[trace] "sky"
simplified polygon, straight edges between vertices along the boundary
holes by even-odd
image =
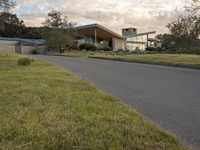
[[[118,33],[121,33],[121,29],[131,27],[138,28],[138,32],[154,31],[155,29],[159,33],[167,33],[168,31],[166,25],[173,20],[182,13],[186,0],[16,0],[17,5],[13,12],[18,14],[19,18],[23,20],[27,26],[41,26],[50,10],[55,10],[60,11],[63,15],[67,16],[70,21],[74,22],[78,25],[76,26],[89,24],[93,23],[97,23],[102,25]]]

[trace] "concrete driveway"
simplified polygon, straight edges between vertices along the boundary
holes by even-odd
[[[171,67],[152,65],[112,61],[82,58],[74,58],[54,56],[38,56],[68,70],[72,71],[83,78],[88,80],[93,83],[101,89],[118,97],[125,103],[130,105],[139,112],[158,125],[176,134],[184,143],[197,148],[200,148],[200,70],[187,69],[181,68]]]

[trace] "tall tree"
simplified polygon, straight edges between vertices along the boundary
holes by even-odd
[[[176,43],[172,46],[176,46],[179,49],[186,49],[191,51],[195,49],[197,49],[200,53],[200,42],[199,38],[200,34],[200,12],[199,14],[200,8],[200,0],[191,0],[191,2],[188,7],[187,5],[186,8],[186,12],[184,15],[180,16],[175,20],[168,24],[167,27],[169,28],[171,35],[170,37],[174,37],[169,39],[173,39],[173,41],[171,42]]]
[[[190,0],[189,5],[190,6],[186,6],[187,11],[188,11],[193,14],[198,15],[196,14],[200,13],[200,0]]]
[[[2,27],[0,29],[0,35],[6,37],[20,37],[20,36],[22,33],[25,27],[24,22],[18,18],[16,14],[12,14],[8,12],[0,12],[0,19]]]
[[[9,0],[0,0],[0,13],[5,12],[9,12],[10,9],[15,6],[15,1]],[[3,30],[4,29],[3,20],[4,20],[6,19],[1,17],[0,20],[0,30]]]
[[[53,50],[59,50],[60,52],[67,48],[70,48],[74,46],[74,40],[76,33],[76,29],[75,31],[74,26],[75,24],[69,21],[66,16],[63,17],[61,13],[53,10],[54,11],[52,11],[48,13],[48,17],[44,23],[42,24],[44,24],[46,28],[44,34],[44,38],[47,42],[49,48]]]
[[[192,16],[182,16],[178,17],[175,21],[173,21],[167,25],[167,26],[172,34],[178,38],[184,38],[182,37],[189,38],[197,38],[200,34],[200,17],[193,15],[195,16],[190,15]]]
[[[13,7],[15,6],[15,1],[11,0],[0,0],[0,12],[4,11],[8,11]]]

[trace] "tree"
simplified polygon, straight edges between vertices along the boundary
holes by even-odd
[[[62,17],[62,14],[60,12],[53,10],[48,13],[48,17],[44,23],[43,24],[48,27],[51,28],[73,28],[75,25],[75,23],[69,22],[68,18],[67,17],[67,16]]]
[[[166,26],[169,28],[171,34],[172,34],[178,38],[193,38],[191,39],[197,38],[200,34],[200,17],[196,16],[181,16],[176,19],[178,20],[173,21]]]
[[[25,38],[36,39],[41,39],[42,37],[42,32],[44,28],[42,27],[26,27],[23,21],[18,18],[16,14],[13,14],[9,12],[9,8],[10,9],[15,6],[15,1],[7,0],[0,0],[0,36],[7,37]]]
[[[200,34],[200,16],[199,12],[200,8],[200,0],[191,0],[191,1],[190,5],[185,8],[187,8],[186,11],[185,15],[180,16],[175,20],[168,24],[167,26],[170,31],[170,35],[168,39],[173,39],[174,47],[177,49],[187,50],[189,52],[193,51],[194,49],[198,49],[199,53],[200,51],[200,42],[199,38]]]
[[[23,21],[18,18],[16,14],[12,14],[8,12],[1,12],[0,15],[0,20],[2,25],[0,29],[0,35],[6,37],[19,37],[22,33],[23,29],[24,31],[25,26]]]
[[[15,1],[7,0],[0,0],[0,13],[5,12],[9,12],[10,8],[14,7],[15,5]],[[1,16],[0,23],[0,30],[3,30],[4,29],[3,20],[5,20],[5,17],[2,21],[2,17]]]
[[[11,8],[15,6],[15,1],[11,0],[0,0],[0,12],[5,11],[7,11],[8,12]]]
[[[191,0],[189,6],[186,6],[186,10],[191,13],[193,14],[197,14],[200,13],[200,0]]]
[[[23,29],[20,36],[18,37],[22,38],[35,39],[42,39],[43,37],[43,35],[44,27],[27,27],[23,28]]]
[[[74,46],[74,40],[76,33],[76,29],[75,31],[74,26],[75,24],[69,21],[68,20],[66,16],[62,17],[62,14],[59,12],[54,10],[48,13],[48,17],[44,23],[45,27],[46,27],[44,31],[44,37],[43,37],[47,42],[48,47],[53,50],[58,50],[58,48],[60,52],[67,48],[70,48]]]
[[[0,21],[1,25],[0,32],[0,36],[5,37],[25,38],[36,39],[41,39],[43,36],[42,32],[43,34],[44,27],[26,27],[23,21],[18,18],[16,14],[12,14],[8,12],[0,12]]]

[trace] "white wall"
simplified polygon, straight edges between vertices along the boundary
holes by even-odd
[[[15,45],[8,45],[0,44],[0,52],[4,52],[15,53]]]
[[[113,50],[116,51],[120,49],[125,49],[125,41],[122,39],[118,39],[114,38],[112,39],[113,45]]]
[[[146,44],[134,43],[128,43],[127,41],[126,48],[131,51],[140,50],[145,51],[146,47]]]

